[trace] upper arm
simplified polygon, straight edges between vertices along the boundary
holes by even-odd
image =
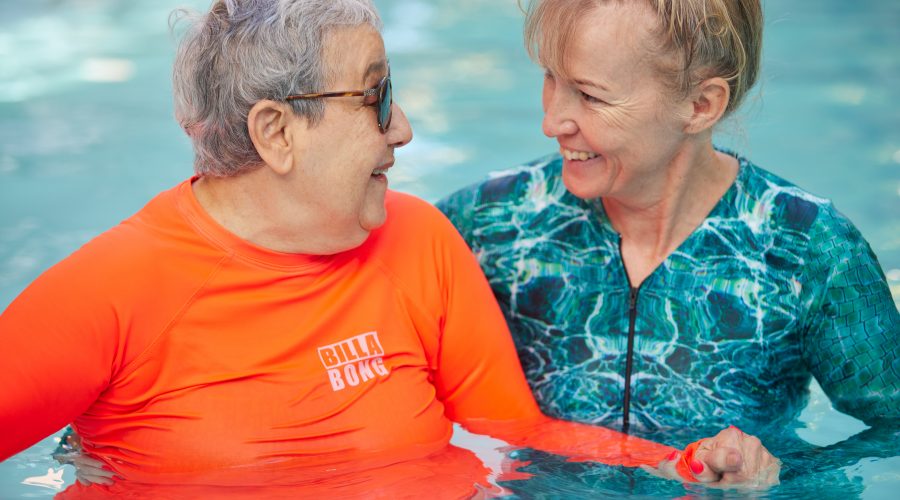
[[[820,225],[811,242],[809,277],[816,294],[805,323],[804,356],[812,373],[839,410],[867,421],[900,417],[900,320],[883,273],[873,252],[857,230],[838,214],[829,226]]]
[[[116,347],[115,342],[116,320],[112,305],[100,303],[90,276],[73,273],[70,264],[64,261],[40,277],[25,290],[0,316],[0,426],[3,430],[0,442],[0,460],[20,451],[59,429],[85,411],[101,393],[109,382]]]
[[[531,418],[540,414],[523,374],[508,327],[490,288],[475,258],[462,239],[445,220],[441,222],[445,225],[439,251],[439,266],[443,311],[435,385],[449,417],[457,421],[478,418],[497,420]]]

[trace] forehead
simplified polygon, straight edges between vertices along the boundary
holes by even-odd
[[[337,27],[329,31],[325,38],[324,55],[325,72],[331,82],[337,84],[362,84],[373,76],[383,76],[387,71],[387,62],[383,40],[379,32],[367,23],[359,26]]]
[[[547,53],[559,54],[560,61],[542,61],[546,66],[566,78],[577,79],[601,73],[605,76],[614,76],[618,72],[640,73],[649,67],[648,63],[653,51],[656,34],[657,19],[655,14],[645,2],[601,2],[587,12],[574,27],[571,37],[546,37],[553,30],[544,28],[544,44],[565,44]]]

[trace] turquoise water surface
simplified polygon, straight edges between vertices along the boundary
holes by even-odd
[[[133,0],[0,0],[0,310],[41,272],[91,238],[141,208],[152,196],[191,175],[191,147],[172,117],[169,78],[174,48],[165,19],[180,4],[204,9],[209,1]],[[900,1],[770,0],[765,2],[767,21],[762,82],[742,113],[722,126],[718,143],[733,147],[762,166],[833,202],[862,230],[881,262],[898,305],[900,301],[900,94]],[[554,151],[557,144],[541,135],[540,70],[527,61],[521,41],[522,16],[513,0],[375,0],[383,15],[396,96],[414,125],[415,141],[399,152],[390,180],[393,189],[411,192],[432,201],[493,171]],[[519,458],[531,460],[534,479],[506,487],[521,496],[578,497],[631,494],[643,497],[704,496],[747,496],[685,487],[649,477],[646,473],[602,466],[572,466],[552,456],[523,449]],[[753,497],[894,498],[900,485],[900,452],[896,442],[887,444],[889,458],[868,458],[818,467],[814,452],[786,464],[782,486]],[[55,444],[52,437],[0,465],[0,499],[51,496],[71,481],[73,473],[48,459]],[[810,402],[798,423],[797,435],[809,444],[828,447],[866,430],[864,423],[835,411],[814,383]],[[494,441],[460,433],[456,441],[477,451],[489,465],[503,459]],[[674,445],[686,436],[653,436]],[[765,442],[776,451],[780,443]]]

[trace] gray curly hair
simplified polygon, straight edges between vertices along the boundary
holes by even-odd
[[[263,164],[248,134],[247,117],[253,105],[264,99],[281,100],[286,95],[321,91],[333,76],[323,64],[325,36],[332,28],[368,24],[380,32],[381,20],[371,0],[216,0],[205,15],[181,9],[174,11],[169,20],[173,28],[184,20],[188,26],[178,47],[173,74],[175,116],[192,141],[195,153],[194,168],[197,175],[223,177],[239,175],[257,168]],[[319,99],[290,101],[293,111],[314,124],[322,119],[325,104]]]

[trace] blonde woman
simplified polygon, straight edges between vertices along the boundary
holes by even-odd
[[[753,432],[788,427],[805,405],[810,377],[815,377],[838,409],[878,427],[900,419],[900,319],[877,259],[856,228],[829,203],[764,170],[735,152],[715,148],[712,141],[713,128],[738,108],[758,77],[763,17],[759,0],[536,0],[529,7],[524,36],[532,57],[545,69],[543,133],[559,142],[559,153],[492,176],[489,180],[456,193],[439,203],[475,252],[509,323],[525,373],[543,411],[554,417],[644,431],[679,428],[721,428],[732,424]],[[727,479],[700,466],[701,477],[714,481]],[[712,453],[702,446],[698,457]]]

